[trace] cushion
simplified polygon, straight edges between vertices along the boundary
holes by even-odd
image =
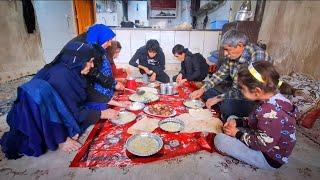
[[[306,121],[311,122],[309,121],[314,121],[318,118],[320,117],[320,105],[320,81],[315,80],[312,76],[300,73],[290,73],[292,74],[286,76],[282,76],[281,79],[282,80],[288,83],[296,89],[300,89],[299,90],[304,93],[299,93],[295,96],[288,96],[288,99],[292,102],[298,107],[299,113],[298,119],[298,124],[302,124],[302,122]],[[311,128],[310,126],[307,128]]]

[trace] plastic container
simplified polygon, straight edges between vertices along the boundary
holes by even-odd
[[[126,86],[126,87],[130,89],[135,90],[137,89],[137,84],[135,78],[130,77],[127,79]]]
[[[222,29],[223,25],[229,22],[227,21],[229,20],[217,20],[219,21],[215,21],[211,22],[211,29]]]

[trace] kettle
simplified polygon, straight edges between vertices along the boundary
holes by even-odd
[[[253,12],[251,10],[251,2],[250,0],[248,1],[243,2],[241,6],[240,5],[240,9],[241,10],[237,11],[235,18],[236,21],[247,21],[253,16]]]
[[[253,15],[254,14],[250,11],[239,10],[236,14],[235,20],[238,21],[246,21],[250,20],[250,19]]]

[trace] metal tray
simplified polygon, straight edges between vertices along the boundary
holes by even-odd
[[[147,133],[142,133],[134,135],[128,138],[125,145],[125,148],[131,153],[138,156],[150,156],[160,151],[163,146],[163,142],[160,136],[157,135],[152,133],[149,133],[145,132]],[[148,147],[149,145],[149,149],[148,151]],[[141,150],[138,149],[142,148],[141,149]]]
[[[189,100],[185,100],[183,103],[185,106],[190,108],[195,109],[203,108],[205,105],[205,103],[200,100],[187,99]]]
[[[117,119],[110,119],[111,122],[118,125],[126,124],[130,122],[131,122],[136,119],[137,116],[133,113],[128,111],[120,111],[119,114],[119,118]],[[127,120],[122,119],[123,116],[127,115],[127,114],[132,116],[133,117]]]
[[[159,124],[158,124],[161,129],[168,132],[178,132],[184,129],[185,125],[183,121],[177,118],[169,118],[159,121]],[[167,129],[164,127],[162,126],[167,123],[174,123],[178,125],[180,127],[176,130],[171,130]]]

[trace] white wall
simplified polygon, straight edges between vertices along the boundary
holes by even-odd
[[[54,58],[60,51],[67,42],[77,35],[73,7],[73,1],[33,1],[37,20],[38,22],[41,37],[41,41],[44,54],[44,58],[47,63],[51,62]]]
[[[146,1],[128,1],[128,20],[134,22],[136,21],[134,20],[139,20],[139,21],[144,23],[145,26],[147,26],[149,25],[148,16],[148,12],[147,10],[148,6],[148,2]]]
[[[230,6],[231,8],[232,1],[226,1],[218,7],[217,8],[217,9],[213,11],[208,13],[208,22],[206,26],[206,29],[211,29],[211,22],[219,20],[229,20],[230,10]],[[205,17],[205,14],[197,19],[197,27],[200,29],[202,29],[203,25],[203,21]],[[211,1],[203,0],[202,0],[200,4],[200,6],[201,6]]]
[[[145,26],[159,26],[163,28],[172,28],[177,25],[183,23],[181,22],[186,22],[191,23],[190,6],[191,0],[177,0],[177,17],[169,19],[165,18],[149,18],[147,13],[149,6],[149,2],[145,1],[133,1],[129,0],[128,3],[128,16],[129,20],[133,22],[137,19],[138,20],[143,21]],[[116,6],[115,12],[106,12],[107,8],[106,4],[104,0],[97,0],[97,5],[100,7],[97,10],[97,23],[105,24],[111,26],[120,26],[123,16],[122,2],[118,0],[115,4],[115,8]],[[113,16],[117,16],[117,20],[115,21]],[[138,12],[136,9],[138,3]]]
[[[181,1],[177,0],[177,7],[176,14],[176,18],[149,18],[149,25],[152,26],[156,26],[162,28],[173,28],[178,25],[184,22],[191,24],[190,8],[191,0],[187,0]]]

